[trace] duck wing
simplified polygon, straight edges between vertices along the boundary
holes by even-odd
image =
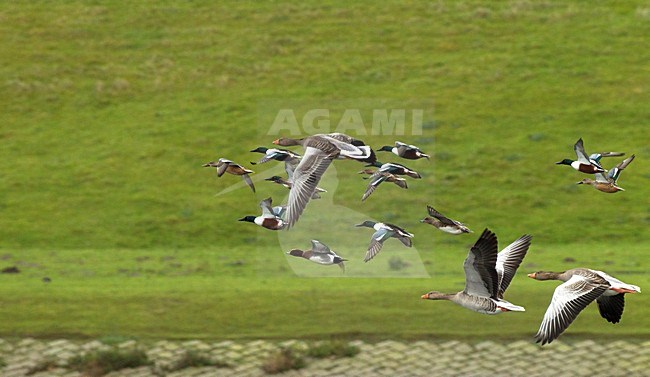
[[[262,217],[267,218],[274,218],[277,216],[276,215],[272,206],[272,198],[270,197],[261,201],[259,205],[262,210]]]
[[[383,173],[381,174],[373,174],[367,187],[366,190],[363,195],[361,200],[364,201],[375,191],[378,186],[388,178],[389,173]]]
[[[427,208],[429,215],[441,221],[441,223],[452,226],[461,225],[463,225],[457,221],[448,218],[443,215],[432,207],[428,205]]]
[[[581,163],[589,165],[593,162],[595,162],[596,161],[591,161],[588,157],[585,151],[582,138],[581,138],[575,143],[574,148],[574,150],[577,157],[577,160]]]
[[[466,277],[466,284],[464,292],[470,295],[497,299],[498,289],[498,276],[495,267],[497,259],[498,243],[496,235],[486,228],[469,252],[464,264],[464,268]]]
[[[316,254],[333,254],[333,253],[328,246],[322,243],[317,240],[313,240],[311,241],[312,245],[312,252]]]
[[[300,161],[300,158],[292,158],[284,161],[285,166],[285,170],[288,176],[288,180],[291,181],[293,177],[294,172]]]
[[[249,175],[250,174],[245,174],[241,175],[242,178],[251,189],[254,192],[256,192],[256,190],[252,180]]]
[[[517,239],[501,251],[497,256],[496,266],[495,266],[499,280],[498,298],[503,298],[504,293],[510,284],[518,268],[526,254],[531,244],[532,236],[526,234]]]
[[[622,293],[612,296],[608,296],[602,295],[596,299],[598,306],[600,315],[609,322],[614,324],[619,322],[622,316],[624,308],[624,293]]]
[[[229,164],[233,163],[232,162],[232,161],[224,159],[220,159],[217,164],[217,176],[220,177],[225,173],[228,168]]]
[[[372,236],[368,249],[364,257],[364,262],[367,262],[375,257],[383,247],[383,242],[394,234],[392,231],[386,228],[381,228],[375,232]]]
[[[301,161],[297,166],[293,174],[292,186],[289,193],[287,215],[286,220],[289,227],[293,226],[301,215],[312,196],[322,176],[338,153],[337,149],[333,153],[329,153],[314,147],[308,146]]]
[[[559,336],[562,332],[566,330],[584,308],[600,296],[608,289],[607,285],[598,283],[580,275],[574,274],[569,280],[560,285],[556,288],[538,331],[534,338],[543,345],[551,342]]]
[[[608,172],[607,178],[613,181],[614,182],[616,182],[621,172],[634,160],[635,156],[634,154],[628,158],[624,160]]]

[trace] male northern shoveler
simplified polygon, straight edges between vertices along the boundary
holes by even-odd
[[[412,178],[417,179],[423,178],[419,173],[403,165],[396,163],[382,163],[377,161],[366,166],[370,166],[379,167],[375,174],[380,175],[378,174],[389,173],[395,175],[406,175]]]
[[[427,205],[428,214],[432,217],[426,217],[420,221],[424,223],[428,223],[441,230],[448,233],[453,234],[471,233],[472,231],[466,226],[462,223],[455,220],[450,219],[446,217],[432,207]]]
[[[375,175],[375,171],[369,169],[365,169],[357,173],[362,174],[368,174],[372,176],[366,190],[363,195],[361,200],[364,201],[371,195],[380,184],[384,181],[394,183],[398,186],[406,190],[408,187],[406,180],[389,173],[382,173]],[[364,177],[365,180],[369,178]]]
[[[617,180],[621,173],[627,166],[630,163],[634,160],[635,156],[634,154],[628,158],[624,160],[615,167],[608,172],[606,177],[603,173],[595,173],[595,180],[590,179],[586,178],[576,184],[585,184],[592,185],[596,189],[602,192],[610,193],[614,193],[619,191],[623,191],[625,190],[617,185]]]
[[[312,240],[312,249],[304,251],[299,249],[293,249],[286,253],[296,257],[300,257],[322,265],[331,265],[336,264],[345,272],[345,267],[343,262],[348,260],[342,258],[333,251],[326,245],[316,240]]]
[[[386,151],[391,152],[400,157],[407,159],[416,160],[422,158],[430,159],[429,155],[425,154],[417,147],[413,145],[409,145],[396,140],[394,147],[390,146],[384,146],[377,151]]]
[[[260,202],[260,206],[262,210],[262,215],[258,216],[246,216],[238,220],[254,223],[267,229],[274,230],[279,230],[284,228],[286,224],[282,217],[286,209],[284,206],[280,206],[272,207],[272,199],[270,198],[265,199]]]
[[[525,234],[498,253],[498,243],[496,235],[486,228],[469,252],[464,264],[466,283],[464,290],[453,294],[447,294],[435,291],[430,292],[421,296],[422,299],[437,300],[448,300],[475,312],[492,315],[510,311],[526,311],[523,307],[515,305],[503,299],[503,294],[511,282],[517,269],[528,251],[532,237]]]
[[[569,159],[565,159],[555,163],[558,164],[562,164],[571,166],[575,170],[588,174],[593,174],[601,172],[605,172],[605,168],[604,170],[597,161],[589,159],[585,151],[582,138],[581,138],[574,144],[574,150],[577,157],[577,162]]]
[[[220,177],[226,172],[230,174],[241,176],[242,178],[251,189],[255,193],[255,188],[249,174],[254,173],[252,170],[247,169],[240,165],[230,160],[224,158],[220,158],[217,162],[213,161],[207,163],[202,165],[204,167],[212,167],[217,168],[217,176]]]
[[[301,157],[300,155],[289,150],[278,148],[273,148],[259,147],[250,151],[253,152],[262,153],[266,155],[256,163],[255,162],[251,162],[252,165],[265,163],[271,160],[281,161],[285,163],[285,170],[290,177],[300,161]]]
[[[322,176],[333,160],[341,156],[362,161],[366,161],[374,155],[370,147],[363,145],[354,145],[364,143],[341,133],[333,134],[318,134],[300,139],[282,138],[275,140],[274,144],[284,146],[301,145],[306,149],[303,157],[293,173],[291,190],[289,195],[286,221],[288,228],[295,224],[315,191]]]
[[[531,278],[538,280],[559,280],[564,282],[555,289],[551,302],[544,316],[539,330],[535,336],[536,341],[543,344],[550,343],[558,337],[561,333],[565,331],[583,309],[596,299],[600,315],[609,322],[618,323],[622,317],[624,306],[624,293],[640,293],[640,287],[625,283],[601,271],[584,268],[575,268],[560,273],[539,271],[527,275]]]
[[[285,179],[279,176],[273,176],[269,178],[264,179],[267,181],[270,181],[283,186],[286,188],[291,189],[292,185],[291,181]],[[322,192],[327,192],[326,190],[319,187],[316,187],[316,189],[312,195],[311,199],[320,199],[321,197],[319,193]]]
[[[367,262],[373,258],[382,248],[384,241],[391,237],[397,238],[400,241],[407,247],[411,247],[412,243],[411,239],[414,235],[395,225],[387,223],[376,222],[367,220],[360,224],[354,225],[357,227],[367,227],[372,228],[376,231],[372,236],[369,246],[364,258],[364,262]]]

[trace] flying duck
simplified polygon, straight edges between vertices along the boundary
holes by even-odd
[[[288,228],[295,224],[311,198],[322,176],[333,160],[341,156],[364,161],[372,158],[373,153],[369,146],[355,144],[364,143],[345,134],[318,134],[299,139],[281,138],[274,141],[276,145],[284,146],[301,145],[306,149],[303,157],[293,173],[292,186],[290,190],[286,220]]]
[[[304,258],[318,264],[327,265],[337,264],[345,272],[345,267],[343,262],[348,260],[342,258],[333,251],[326,245],[316,240],[312,240],[312,249],[304,251],[299,249],[293,249],[286,253],[293,256]]]
[[[417,172],[411,169],[410,169],[403,165],[396,163],[382,163],[377,161],[366,166],[372,166],[380,168],[374,173],[378,175],[384,173],[389,173],[395,175],[406,175],[412,178],[418,179],[422,176]]]
[[[396,140],[394,147],[390,146],[384,146],[377,151],[386,151],[391,152],[400,157],[407,159],[416,160],[422,158],[430,159],[429,155],[425,154],[417,147],[413,145],[409,145]]]
[[[224,158],[220,158],[217,162],[213,161],[207,163],[202,165],[204,167],[213,167],[217,168],[217,176],[220,177],[226,172],[230,174],[241,176],[242,178],[251,189],[255,193],[255,188],[249,174],[254,173],[252,170],[247,169],[236,163],[230,160]]]
[[[602,192],[610,193],[614,193],[619,191],[623,191],[625,190],[617,185],[617,180],[621,173],[634,159],[635,155],[633,154],[628,158],[624,160],[615,167],[608,172],[606,177],[603,173],[595,173],[595,180],[590,179],[586,178],[576,184],[585,184],[592,185],[596,189]]]
[[[605,171],[599,163],[599,162],[595,160],[589,159],[585,151],[582,138],[581,138],[574,144],[574,150],[577,157],[577,162],[569,159],[565,159],[555,163],[558,164],[562,164],[571,166],[574,169],[583,173],[590,174],[601,173]]]
[[[252,165],[265,163],[271,160],[281,161],[285,163],[285,170],[290,178],[293,173],[301,158],[302,157],[298,154],[289,150],[276,148],[259,147],[250,151],[252,152],[262,153],[266,155],[256,163],[255,162],[251,162]]]
[[[394,183],[398,186],[404,189],[408,188],[406,180],[403,178],[398,177],[390,173],[383,173],[375,175],[375,171],[369,169],[365,169],[361,171],[360,170],[359,174],[369,174],[372,176],[366,190],[363,195],[361,200],[364,201],[370,196],[381,183],[385,181],[389,182]],[[364,177],[364,179],[369,179],[367,178]]]
[[[422,299],[437,300],[448,300],[475,312],[492,315],[510,311],[526,311],[523,307],[515,305],[503,299],[503,295],[514,277],[516,271],[526,254],[530,246],[532,235],[523,235],[497,254],[498,242],[495,234],[486,228],[469,252],[464,264],[466,285],[464,290],[453,294],[447,294],[435,291],[430,292],[421,296]]]
[[[456,234],[469,233],[473,232],[469,228],[462,223],[448,218],[443,215],[432,207],[428,205],[427,208],[428,212],[431,217],[426,217],[419,222],[430,224],[439,229],[443,231],[448,233],[458,235]]]
[[[267,229],[274,230],[278,230],[282,229],[286,226],[286,222],[282,218],[286,209],[284,206],[280,206],[272,207],[272,201],[271,197],[265,199],[260,202],[260,206],[262,210],[262,215],[258,216],[246,216],[238,220],[254,223]]]
[[[273,176],[269,178],[264,179],[267,181],[270,181],[283,186],[286,188],[291,189],[292,184],[291,181],[285,179],[279,176]],[[327,192],[326,190],[319,187],[316,187],[316,189],[312,195],[311,199],[320,199],[321,197],[319,193],[322,192]]]
[[[535,340],[543,345],[557,339],[561,333],[565,331],[583,309],[596,299],[600,315],[608,321],[615,324],[619,322],[623,313],[625,293],[640,293],[640,287],[625,283],[601,271],[584,268],[575,268],[560,273],[556,272],[547,272],[541,271],[528,274],[528,277],[538,280],[557,280],[564,281],[555,290],[548,308],[544,316],[539,330],[535,336]]]
[[[364,262],[367,262],[373,258],[382,248],[384,241],[391,237],[397,238],[400,241],[407,247],[411,247],[412,243],[411,239],[414,235],[395,225],[387,223],[376,222],[367,220],[360,224],[354,225],[357,227],[367,227],[372,228],[376,231],[372,236],[369,246],[364,258]]]

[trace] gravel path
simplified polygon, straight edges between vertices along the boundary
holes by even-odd
[[[586,340],[573,343],[555,342],[544,347],[525,341],[468,343],[457,341],[424,341],[408,342],[386,341],[371,343],[360,341],[348,342],[359,352],[351,357],[334,357],[318,358],[303,356],[305,366],[301,369],[282,372],[278,376],[522,376],[530,377],[535,376],[650,376],[650,341]],[[63,340],[42,341],[28,338],[14,341],[0,340],[0,377],[34,376],[41,377],[77,377],[86,375],[68,368],[68,361],[76,356],[102,351],[119,350],[127,353],[134,350],[143,350],[152,365],[116,370],[105,375],[111,377],[152,377],[267,376],[262,367],[282,349],[291,349],[294,355],[305,355],[308,349],[319,343],[299,341],[274,342],[261,340],[244,342],[223,341],[219,342],[188,341],[184,342],[161,341],[150,343],[141,343],[131,340],[110,346],[95,340],[86,342]],[[178,363],[189,352],[225,366],[186,367]]]

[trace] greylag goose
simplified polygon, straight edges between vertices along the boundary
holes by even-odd
[[[236,163],[230,160],[224,158],[220,158],[217,162],[213,161],[207,163],[202,165],[204,167],[213,167],[217,169],[217,176],[220,177],[226,172],[233,175],[237,175],[242,177],[242,178],[251,189],[255,193],[255,188],[249,174],[254,173],[252,170],[247,169]]]
[[[333,160],[340,156],[360,160],[365,160],[371,157],[371,149],[366,146],[355,146],[354,144],[363,143],[344,134],[318,134],[300,139],[282,138],[275,140],[274,144],[284,146],[301,145],[306,149],[303,157],[293,173],[291,190],[289,196],[286,220],[288,228],[294,225],[298,220],[312,196],[322,176]]]
[[[472,231],[466,226],[462,223],[448,218],[443,215],[432,207],[427,205],[428,214],[432,217],[426,217],[420,221],[424,223],[430,224],[439,229],[447,233],[454,234],[471,233]]]
[[[464,290],[453,294],[447,294],[435,291],[430,292],[421,296],[422,299],[437,300],[448,300],[475,312],[492,315],[510,311],[526,311],[523,307],[515,305],[503,299],[503,294],[511,282],[517,269],[528,251],[532,237],[528,235],[523,235],[497,254],[498,244],[496,235],[486,228],[469,252],[464,264],[466,283]]]
[[[628,158],[624,160],[615,167],[608,172],[606,177],[603,173],[595,173],[595,180],[590,179],[586,178],[576,184],[585,184],[592,185],[596,189],[602,192],[610,193],[614,193],[619,191],[623,191],[625,190],[617,185],[617,180],[621,173],[634,159],[635,155],[633,154]]]
[[[612,323],[618,323],[623,313],[625,293],[640,293],[640,287],[625,283],[601,271],[584,268],[575,268],[560,273],[540,271],[527,275],[535,280],[557,280],[564,281],[555,290],[540,327],[535,337],[536,342],[543,344],[550,343],[566,330],[582,310],[596,299],[601,317]]]
[[[382,249],[384,241],[392,237],[396,238],[406,246],[411,248],[412,244],[411,238],[415,237],[414,235],[395,225],[387,223],[376,222],[367,220],[360,224],[354,225],[357,227],[368,227],[374,229],[375,233],[373,234],[367,251],[364,258],[364,262],[368,262],[370,260]]]
[[[238,220],[243,221],[250,222],[270,230],[278,230],[283,229],[287,224],[281,219],[286,209],[284,206],[280,206],[272,207],[272,199],[270,198],[265,199],[260,202],[260,207],[263,213],[259,216],[246,216]]]
[[[422,158],[430,159],[429,155],[425,154],[417,147],[413,145],[406,144],[396,140],[394,147],[390,146],[384,146],[377,151],[386,151],[391,152],[396,155],[403,158],[407,159],[416,160]]]
[[[316,240],[312,240],[312,249],[304,251],[299,249],[293,249],[286,253],[296,257],[301,257],[316,263],[324,265],[330,265],[337,264],[345,272],[345,267],[343,262],[348,260],[342,258],[333,251],[326,245]]]
[[[588,157],[585,151],[582,138],[581,138],[574,144],[574,150],[577,157],[577,161],[566,159],[555,163],[561,165],[567,165],[580,172],[590,174],[601,173],[605,171],[599,163],[598,161],[593,160]]]

